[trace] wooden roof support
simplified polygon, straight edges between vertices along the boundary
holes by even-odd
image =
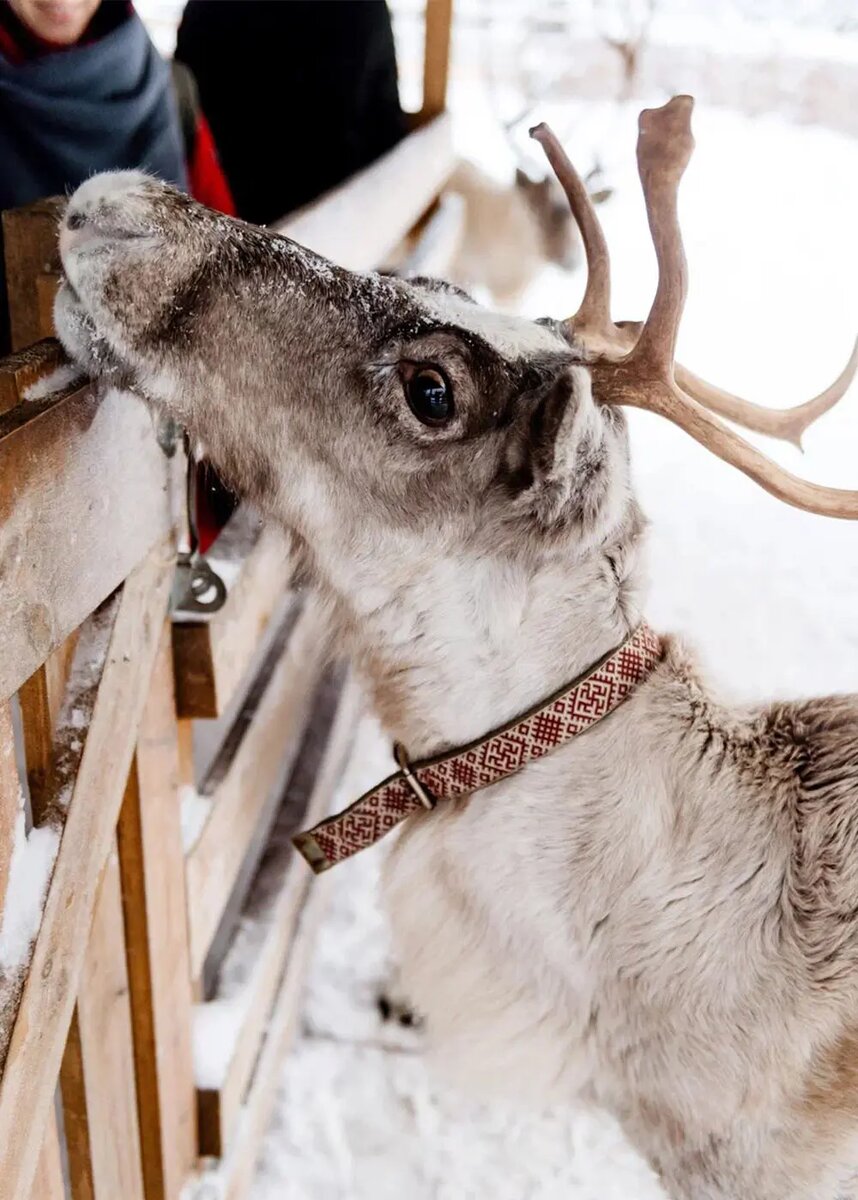
[[[418,124],[423,124],[445,111],[447,94],[453,7],[453,0],[426,0],[424,58],[423,101],[418,117]]]

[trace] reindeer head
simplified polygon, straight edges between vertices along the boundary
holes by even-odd
[[[621,520],[628,500],[625,425],[618,410],[593,404],[587,372],[560,327],[486,312],[456,290],[435,282],[410,282],[344,271],[286,239],[212,212],[145,175],[127,172],[96,176],[74,192],[63,219],[59,243],[66,277],[56,304],[56,325],[67,350],[92,373],[117,382],[167,410],[200,439],[230,482],[296,530],[331,581],[352,569],[356,558],[377,561],[392,548],[405,559],[435,542],[439,553],[497,554],[504,545],[529,550],[561,538],[574,540],[578,549],[601,542]]]
[[[565,323],[523,320],[485,311],[448,285],[350,273],[281,237],[208,211],[171,188],[136,172],[95,176],[73,193],[63,220],[59,244],[66,277],[56,304],[56,326],[68,352],[93,374],[114,380],[166,409],[200,439],[229,481],[301,536],[323,582],[352,605],[356,619],[377,619],[398,589],[411,589],[397,636],[410,640],[407,658],[430,625],[443,643],[436,610],[460,581],[497,567],[479,602],[465,596],[458,607],[466,615],[490,607],[512,573],[532,577],[548,563],[560,565],[542,602],[547,615],[556,608],[558,591],[595,589],[603,575],[610,579],[604,610],[616,615],[624,578],[617,551],[640,525],[629,490],[626,433],[620,406],[630,404],[660,412],[783,499],[818,512],[858,518],[858,495],[807,484],[783,472],[712,414],[791,438],[841,396],[855,368],[855,357],[833,389],[787,415],[756,407],[709,386],[672,362],[676,331],[683,304],[685,268],[676,216],[676,191],[691,150],[690,99],[681,97],[642,116],[638,164],[659,265],[658,291],[645,324],[615,323],[610,318],[607,250],[586,190],[547,128],[536,130],[565,189],[582,233],[590,274],[582,308]],[[571,563],[597,564],[570,584]],[[518,608],[530,613],[534,601],[519,590]],[[469,637],[468,617],[461,619],[461,639]]]

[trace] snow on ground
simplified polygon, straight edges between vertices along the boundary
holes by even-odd
[[[381,847],[337,868],[332,907],[321,934],[306,998],[303,1033],[284,1071],[276,1116],[267,1140],[252,1200],[658,1200],[662,1192],[611,1120],[594,1112],[533,1114],[471,1105],[430,1076],[419,1054],[419,1034],[382,1026],[374,1002],[388,970],[385,922],[375,895]],[[691,271],[691,292],[680,344],[681,360],[722,385],[774,406],[796,403],[824,387],[847,359],[858,320],[858,145],[820,129],[792,129],[774,118],[744,119],[723,112],[699,111],[694,119],[698,149],[683,186],[681,205]],[[633,453],[639,494],[652,521],[650,619],[659,629],[685,632],[700,647],[715,674],[747,698],[852,690],[858,686],[858,624],[854,592],[858,574],[858,532],[853,525],[813,517],[782,506],[663,421],[632,412]],[[571,127],[586,160],[588,136],[622,150],[609,158],[617,195],[601,212],[615,260],[615,315],[635,317],[646,312],[655,276],[633,164],[635,112],[573,105]],[[806,439],[806,454],[768,443],[767,451],[790,469],[831,484],[858,486],[858,386]],[[583,280],[547,271],[526,297],[527,312],[562,314],[574,310]],[[369,720],[362,730],[349,793],[355,795],[390,771],[389,753],[377,727]],[[458,131],[464,150],[494,154],[487,117],[475,92]]]

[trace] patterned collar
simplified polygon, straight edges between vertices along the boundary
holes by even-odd
[[[346,810],[295,836],[292,842],[317,874],[371,846],[414,812],[434,809],[438,801],[462,797],[506,778],[590,728],[613,711],[651,674],[663,655],[662,641],[646,624],[641,624],[628,640],[604,658],[583,677],[507,725],[466,746],[411,765],[402,747],[397,744],[395,753],[401,769],[355,801]]]

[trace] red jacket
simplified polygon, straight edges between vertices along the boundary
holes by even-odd
[[[212,133],[204,115],[200,110],[197,121],[193,149],[187,161],[189,187],[191,195],[203,204],[231,216],[236,216],[235,203],[227,180],[220,165]]]

